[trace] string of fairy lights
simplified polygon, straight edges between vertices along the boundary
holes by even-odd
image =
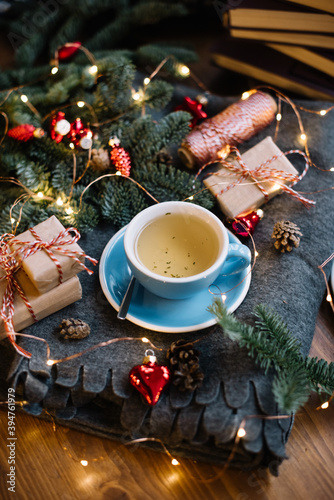
[[[295,104],[288,97],[272,87],[264,86],[274,92],[278,99],[276,118],[275,141],[278,134],[280,125],[283,119],[282,102],[288,103],[293,109],[297,117],[300,133],[299,138],[302,142],[307,156],[312,166],[318,167],[312,162],[308,147],[308,138],[300,114],[298,110],[314,114],[322,118],[334,109],[334,105],[322,110],[312,110]],[[10,211],[10,218],[14,235],[20,223],[20,218],[16,219],[12,216],[13,208],[20,203],[25,203],[28,199],[47,200],[62,208],[68,216],[75,211],[71,205],[71,196],[62,195],[55,199],[40,191],[34,192],[26,187],[18,179],[0,177],[1,182],[11,182],[23,189],[24,193],[15,201]],[[141,106],[142,114],[145,114],[145,92],[152,80],[169,60],[174,60],[176,70],[181,77],[192,77],[199,87],[209,93],[205,86],[191,70],[187,65],[175,62],[173,55],[164,58],[150,75],[144,78],[142,86],[137,89],[133,88],[131,94],[133,102]],[[63,105],[53,110],[43,118],[30,101],[27,95],[22,92],[23,88],[36,83],[36,81],[5,90],[7,93],[0,106],[6,101],[12,92],[18,92],[21,100],[28,108],[32,112],[40,119],[42,123],[58,110],[72,106],[76,106],[80,109],[86,106],[90,111],[94,121],[91,126],[98,128],[108,122],[119,118],[119,116],[107,121],[99,123],[93,107],[88,103],[81,100]],[[44,342],[47,349],[46,363],[48,367],[82,356],[93,350],[105,347],[113,343],[123,341],[140,341],[159,351],[165,350],[156,346],[146,337],[138,338],[128,337],[113,339],[97,344],[70,356],[60,359],[51,359],[49,343],[43,339],[28,334],[18,333],[16,335]],[[256,418],[263,419],[274,419],[291,418],[291,415],[248,415],[242,420],[236,433],[231,452],[222,470],[223,473],[231,465],[239,443],[247,434],[245,427],[248,419]],[[91,185],[107,177],[120,176],[134,183],[148,194],[158,204],[158,200],[142,186],[129,176],[124,176],[118,171],[115,173],[103,175],[86,186],[81,195],[79,210],[81,209],[83,197]],[[77,48],[86,55],[91,65],[86,69],[96,82],[100,76],[98,62],[90,51],[81,45]],[[154,441],[160,444],[164,451],[171,460],[171,464],[175,466],[180,464],[178,460],[172,456],[162,441],[156,438],[141,438],[141,439],[129,441],[128,445],[146,441]],[[324,276],[326,282],[327,294],[326,298],[334,311],[333,300],[326,276],[323,268],[334,258],[334,253],[325,262],[318,266]],[[72,194],[74,184],[81,180],[90,165],[91,153],[91,145],[88,151],[87,166],[80,178],[76,180],[76,157],[73,151],[73,182],[71,192]],[[39,80],[58,74],[59,68],[59,47],[56,51],[49,74]],[[88,464],[88,460],[75,458],[59,440],[59,443],[72,459],[80,462],[85,468]],[[1,115],[5,121],[5,128],[3,136],[0,140],[0,146],[8,132],[8,116],[1,110]],[[327,401],[323,402],[317,409],[327,409],[334,396],[334,391]],[[255,88],[243,93],[240,99],[245,100],[258,90]],[[255,264],[258,254],[252,237],[254,256],[251,272]],[[218,293],[209,292],[215,295],[220,295],[222,301],[226,300],[226,291],[219,290]],[[29,403],[27,400],[15,403],[22,408]],[[192,193],[186,200],[193,200],[197,193]],[[52,419],[55,433],[57,429],[53,416],[48,414]],[[72,151],[76,148],[71,141],[68,146]],[[74,43],[68,43],[61,47],[74,47]],[[334,172],[334,166],[328,170],[318,169],[328,172]],[[7,401],[1,401],[0,405],[6,405]],[[90,139],[94,134],[89,131]],[[206,335],[195,341],[201,341]]]

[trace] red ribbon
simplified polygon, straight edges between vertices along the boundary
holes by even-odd
[[[31,354],[16,344],[15,339],[15,331],[13,322],[14,310],[14,292],[17,291],[21,297],[35,322],[38,321],[31,305],[15,278],[15,274],[21,267],[24,260],[28,257],[43,249],[46,251],[57,267],[59,275],[59,285],[63,280],[63,272],[60,264],[53,252],[58,252],[69,257],[74,259],[80,266],[90,274],[94,273],[89,269],[80,261],[78,257],[83,256],[96,266],[97,260],[90,257],[81,251],[72,251],[63,247],[77,242],[80,237],[80,233],[74,228],[67,229],[59,233],[56,237],[49,241],[43,241],[31,227],[30,231],[36,239],[36,241],[30,242],[18,240],[12,234],[4,234],[0,239],[0,269],[4,270],[4,275],[0,277],[0,281],[7,280],[7,285],[4,294],[0,315],[4,322],[6,332],[10,341],[18,352],[24,356],[30,358]],[[10,247],[14,245],[18,247],[13,250]],[[74,237],[69,233],[74,232]]]

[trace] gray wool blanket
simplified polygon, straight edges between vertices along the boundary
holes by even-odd
[[[179,334],[153,332],[126,321],[117,320],[115,311],[102,294],[97,269],[92,277],[83,272],[79,275],[83,290],[83,299],[26,329],[26,332],[46,339],[50,345],[52,357],[56,359],[64,357],[111,338],[124,337],[147,337],[158,346],[167,348],[176,338],[195,340],[208,333],[196,346],[200,353],[200,365],[204,375],[203,385],[194,392],[181,392],[172,385],[164,392],[156,406],[150,408],[129,382],[129,372],[133,366],[141,363],[145,349],[144,343],[123,341],[98,349],[72,361],[49,367],[45,365],[46,351],[42,343],[26,339],[20,340],[20,345],[34,354],[30,361],[15,355],[8,369],[7,380],[2,379],[1,388],[11,383],[29,403],[25,410],[37,416],[45,409],[54,414],[59,423],[112,439],[128,440],[143,437],[160,438],[173,454],[218,464],[225,463],[231,451],[237,429],[245,415],[274,415],[278,412],[271,390],[272,374],[264,375],[247,353],[236,344],[224,338],[220,327],[214,326],[201,331]],[[236,312],[237,317],[248,322],[253,322],[252,308],[259,303],[267,304],[283,317],[291,331],[301,343],[303,355],[307,355],[312,341],[318,309],[325,292],[324,279],[318,267],[334,250],[333,190],[327,190],[334,182],[334,174],[322,172],[313,167],[302,181],[295,186],[298,191],[317,193],[304,195],[316,201],[315,207],[307,209],[299,202],[285,194],[277,196],[263,207],[265,215],[255,230],[254,237],[259,257],[253,271],[249,292]],[[233,462],[234,466],[247,469],[258,466],[269,466],[271,471],[276,475],[278,466],[286,456],[285,447],[292,425],[291,419],[272,420],[252,419],[246,423],[247,433],[239,445]],[[334,114],[329,113],[324,118],[303,112],[302,118],[309,141],[311,156],[317,166],[328,169],[333,166],[334,140]],[[303,234],[299,248],[289,253],[280,253],[274,248],[271,236],[274,224],[279,220],[291,220],[299,226]],[[284,105],[282,122],[277,144],[282,151],[300,147],[298,123],[290,107]],[[97,259],[116,230],[110,225],[101,225],[92,232],[81,238],[80,244],[87,254]],[[91,336],[81,340],[61,340],[57,334],[57,328],[63,318],[80,318],[91,326]],[[211,96],[207,111],[211,117],[235,100]],[[273,124],[239,148],[242,153],[267,136],[275,134]],[[6,342],[1,343],[0,355],[4,366],[13,355]],[[197,95],[183,87],[175,87],[175,102],[180,102],[183,95]],[[327,105],[319,102],[299,103],[319,111]],[[302,158],[290,159],[300,172],[303,165]],[[157,352],[159,364],[166,364],[165,352]]]

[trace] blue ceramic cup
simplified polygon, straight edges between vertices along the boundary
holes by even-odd
[[[141,284],[152,293],[163,298],[174,299],[188,298],[213,284],[220,274],[227,275],[239,273],[251,264],[251,255],[249,250],[244,244],[229,244],[228,231],[218,217],[208,210],[200,206],[187,202],[170,201],[156,204],[145,209],[134,217],[127,227],[124,236],[124,247],[127,261],[132,273]],[[185,269],[184,274],[180,273],[178,269]],[[178,272],[173,274],[174,264]],[[176,246],[178,241],[182,251]]]

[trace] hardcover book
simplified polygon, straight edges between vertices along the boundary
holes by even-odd
[[[328,14],[316,12],[310,9],[288,3],[288,4],[275,0],[268,0],[264,2],[256,0],[245,0],[236,8],[232,8],[224,14],[224,26],[231,28],[247,28],[256,29],[310,32],[319,33],[325,33],[334,34],[334,16]]]
[[[334,77],[334,51],[320,49],[310,48],[306,48],[292,45],[275,43],[268,43],[267,45],[271,48],[297,60],[331,76]]]
[[[330,13],[334,14],[334,4],[333,0],[285,0],[283,1],[287,2],[317,9]]]
[[[301,94],[316,99],[334,100],[334,94],[333,81],[331,77],[275,50],[264,44],[252,43],[247,45],[243,42],[235,40],[235,41],[226,37],[212,50],[212,59],[217,65],[267,83],[284,89],[290,92]]]

